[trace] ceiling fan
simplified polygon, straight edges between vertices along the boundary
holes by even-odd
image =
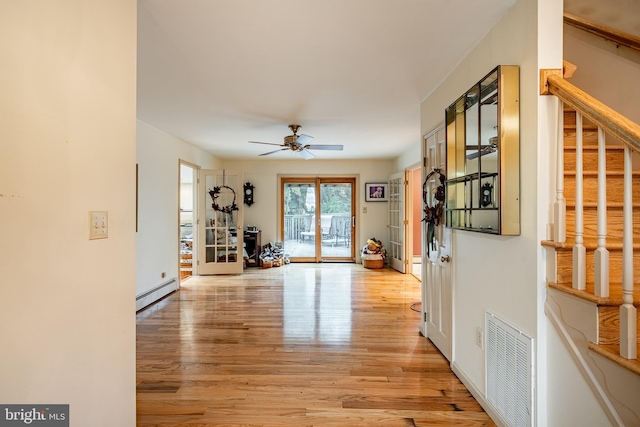
[[[484,155],[492,153],[497,151],[497,136],[489,138],[490,145],[482,146],[466,146],[467,151],[470,153],[466,155],[467,160],[471,160]]]
[[[309,150],[343,150],[343,145],[327,145],[307,144],[314,138],[310,136],[303,134],[298,135],[297,133],[301,126],[294,124],[290,124],[289,128],[294,134],[284,137],[284,144],[279,144],[254,141],[248,141],[252,143],[270,145],[285,147],[276,150],[261,154],[259,156],[266,156],[281,151],[290,150],[298,154],[305,159],[309,159],[315,157]]]

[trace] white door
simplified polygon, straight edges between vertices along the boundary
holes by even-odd
[[[406,264],[405,243],[405,235],[406,221],[404,215],[404,207],[405,185],[404,172],[392,175],[389,179],[388,206],[388,229],[389,233],[387,251],[390,266],[400,272],[405,273]]]
[[[452,229],[444,227],[444,213],[438,225],[429,232],[428,223],[424,222],[424,230],[422,298],[422,314],[424,321],[421,332],[429,338],[450,362],[452,354],[452,315],[453,307],[452,294],[451,257]],[[424,176],[426,181],[424,187],[426,191],[425,198],[428,206],[433,207],[438,202],[435,197],[436,191],[442,184],[446,171],[446,142],[444,125],[427,135],[424,142],[425,164]],[[442,174],[432,172],[438,168]]]
[[[199,234],[198,245],[198,271],[199,275],[222,274],[241,274],[243,270],[243,237],[242,222],[243,188],[241,176],[239,173],[222,170],[201,170],[199,182],[198,225]]]

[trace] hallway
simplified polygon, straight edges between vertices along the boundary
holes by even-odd
[[[420,299],[420,282],[411,275],[401,275],[392,270],[368,270],[357,264],[291,264],[279,268],[246,270],[242,276],[192,277],[184,283],[180,291],[137,314],[137,426],[217,425],[236,426],[425,426],[439,425],[490,426],[495,425],[451,371],[447,362],[430,342],[418,333],[419,314],[409,307]]]

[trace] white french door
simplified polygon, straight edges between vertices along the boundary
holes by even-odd
[[[406,264],[405,239],[406,228],[407,222],[404,215],[405,183],[405,173],[401,172],[390,176],[389,181],[388,204],[388,239],[389,241],[387,251],[390,266],[400,272],[405,273]]]
[[[198,247],[198,271],[199,275],[224,274],[241,274],[243,270],[243,241],[242,220],[243,192],[242,179],[240,173],[221,170],[201,170],[199,179],[198,228],[199,232]]]
[[[423,246],[422,315],[424,322],[421,326],[421,332],[431,340],[447,359],[451,362],[452,352],[452,315],[453,307],[452,294],[451,257],[452,230],[444,226],[444,217],[436,228],[432,238],[423,224]],[[439,169],[442,174],[446,174],[446,140],[445,127],[441,126],[426,136],[424,143],[425,169],[423,176],[427,177],[434,169]],[[434,197],[434,190],[441,184],[438,173],[431,175],[425,184],[426,196],[429,206],[433,206],[436,201]]]

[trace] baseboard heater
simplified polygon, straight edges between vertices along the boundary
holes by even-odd
[[[178,282],[177,278],[172,278],[166,282],[159,285],[140,295],[136,296],[136,312],[147,306],[153,303],[178,289]]]
[[[534,423],[533,350],[533,339],[510,324],[487,311],[485,316],[486,326],[486,397],[488,402],[509,427],[534,427]]]

